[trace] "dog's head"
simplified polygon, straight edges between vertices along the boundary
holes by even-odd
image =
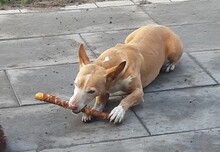
[[[85,47],[81,44],[79,48],[78,54],[79,60],[80,69],[75,79],[75,88],[73,96],[71,97],[69,101],[69,105],[74,113],[78,113],[92,101],[96,97],[107,92],[107,87],[108,83],[114,80],[121,72],[124,68],[126,63],[125,62],[125,61],[118,65],[106,70],[106,69],[102,67],[95,64],[91,63],[85,51]]]

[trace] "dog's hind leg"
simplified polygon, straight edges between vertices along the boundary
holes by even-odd
[[[161,72],[170,72],[174,70],[176,65],[177,64],[179,60],[182,55],[183,51],[183,47],[181,42],[179,38],[178,37],[174,35],[174,37],[170,38],[172,39],[168,41],[166,53],[167,55],[167,60],[164,64],[161,69]]]
[[[162,67],[161,70],[161,72],[166,72],[167,73],[173,71],[175,68],[175,64],[170,62],[171,61],[166,61]]]

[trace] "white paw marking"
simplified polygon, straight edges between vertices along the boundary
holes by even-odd
[[[168,73],[169,72],[173,71],[175,69],[175,65],[171,63],[167,63],[165,66],[164,64],[163,71]]]
[[[118,105],[120,106],[115,107],[111,112],[109,115],[110,121],[110,122],[114,121],[114,124],[119,123],[123,120],[125,114],[125,110],[121,107],[123,106]]]
[[[84,122],[88,122],[92,120],[92,116],[85,114],[84,113],[81,120]]]

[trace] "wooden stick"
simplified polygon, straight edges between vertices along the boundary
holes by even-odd
[[[67,109],[72,109],[69,106],[68,101],[62,100],[59,98],[50,94],[40,93],[40,92],[36,94],[35,97],[36,100],[44,101],[50,103],[63,107]],[[107,113],[100,112],[96,110],[94,110],[90,108],[85,107],[85,108],[82,109],[82,112],[88,115],[89,115],[101,118],[102,119],[109,119],[109,114]]]

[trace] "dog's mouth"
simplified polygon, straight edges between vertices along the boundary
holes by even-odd
[[[86,104],[84,107],[80,109],[78,109],[74,110],[76,109],[72,110],[72,113],[77,114],[78,114],[83,111],[84,108],[88,106]]]

